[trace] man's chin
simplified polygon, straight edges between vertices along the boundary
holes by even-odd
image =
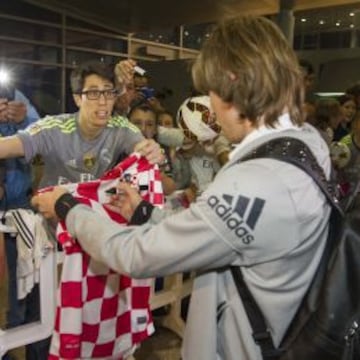
[[[96,125],[100,126],[101,127],[105,125],[109,122],[110,118],[111,117],[103,117],[99,118],[99,116],[96,120]]]

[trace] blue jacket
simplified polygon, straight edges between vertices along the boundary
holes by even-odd
[[[8,159],[5,160],[6,173],[5,178],[5,198],[0,203],[0,209],[7,209],[25,207],[29,206],[30,195],[32,184],[31,165],[25,161],[23,157],[18,158]],[[28,99],[20,91],[16,90],[15,93],[15,100],[25,103],[27,110],[27,115],[21,123],[17,124],[11,122],[7,123],[0,123],[0,136],[10,136],[16,134],[18,130],[26,128],[30,124],[39,119],[39,115]]]

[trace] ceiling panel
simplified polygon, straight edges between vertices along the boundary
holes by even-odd
[[[179,0],[175,1],[165,0],[101,0],[24,0],[30,3],[40,5],[49,8],[62,10],[82,18],[90,20],[105,27],[124,32],[141,32],[151,30],[164,29],[185,24],[193,24],[213,22],[216,21],[225,14],[233,14],[240,13],[245,14],[268,15],[277,13],[279,9],[279,1],[275,0]],[[349,0],[295,0],[295,10],[302,10],[349,4],[359,4],[359,1]]]

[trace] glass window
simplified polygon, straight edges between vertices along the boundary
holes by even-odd
[[[301,43],[302,39],[301,35],[295,35],[293,41],[293,48],[296,50],[301,50]]]
[[[100,32],[104,32],[104,27],[102,27],[98,25],[96,25],[68,16],[67,19],[67,26],[72,27],[77,27],[86,29]],[[119,35],[119,33],[117,32],[113,32],[114,35]],[[125,32],[124,35],[126,35]]]
[[[341,48],[349,48],[351,43],[351,31],[342,31],[341,34]]]
[[[39,107],[39,111],[42,116],[49,114],[58,114],[62,112],[61,93],[61,69],[57,67],[43,66],[33,66],[32,70],[28,70],[28,74],[34,79],[32,87],[33,97],[34,103]]]
[[[351,32],[349,31],[339,31],[335,32],[328,32],[320,33],[320,48],[325,49],[347,48],[350,47],[351,36]]]
[[[9,65],[16,87],[26,95],[36,108],[40,115],[43,116],[49,114],[61,113],[61,71],[60,67],[23,64],[12,61]]]
[[[0,57],[28,60],[39,61],[51,63],[61,63],[61,49],[59,48],[49,46],[35,45],[21,42],[9,41],[0,41]]]
[[[301,47],[305,50],[317,49],[318,45],[318,34],[305,34],[303,37],[303,47]]]
[[[12,15],[16,16],[20,16],[37,20],[47,21],[53,23],[61,24],[61,14],[45,9],[41,7],[29,4],[25,1],[17,0],[10,0],[6,1],[2,0],[0,3],[0,13]]]
[[[61,30],[56,28],[24,22],[16,20],[2,18],[0,22],[0,32],[1,36],[16,37],[23,39],[43,41],[61,44]]]
[[[183,29],[183,47],[188,48],[196,49],[200,49],[201,46],[203,42],[209,35],[212,24],[206,23],[208,24],[201,24],[188,26],[184,26]]]
[[[118,62],[121,58],[120,56],[104,55],[104,54],[95,53],[84,51],[80,51],[68,50],[66,54],[66,61],[67,65],[74,66],[75,66],[83,62],[90,61],[100,61],[111,64],[114,63]]]
[[[172,29],[160,31],[142,32],[133,34],[134,38],[150,41],[155,42],[166,44],[170,45],[179,46],[179,28],[174,28]]]
[[[92,34],[88,34],[83,32],[73,31],[67,31],[66,36],[66,41],[67,45],[83,47],[88,48],[92,48],[98,50],[103,50],[116,52],[127,53],[127,40],[108,38],[108,37]]]
[[[338,33],[330,32],[320,33],[320,48],[323,49],[337,48],[338,47],[336,44],[338,41]]]
[[[66,112],[71,113],[76,112],[78,109],[74,101],[70,83],[70,76],[72,71],[73,70],[68,68],[66,69],[66,73],[65,100],[65,106]]]

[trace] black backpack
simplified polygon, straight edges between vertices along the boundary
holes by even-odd
[[[357,190],[344,206],[340,206],[335,195],[335,187],[330,185],[326,180],[324,173],[309,148],[300,140],[289,137],[282,137],[270,141],[260,146],[238,161],[240,162],[257,158],[270,158],[290,163],[300,168],[313,178],[326,196],[332,206],[327,243],[317,271],[306,294],[279,347],[275,348],[261,311],[245,283],[239,267],[230,267],[252,328],[254,341],[260,346],[264,360],[351,360],[360,359],[360,206],[354,202]]]

